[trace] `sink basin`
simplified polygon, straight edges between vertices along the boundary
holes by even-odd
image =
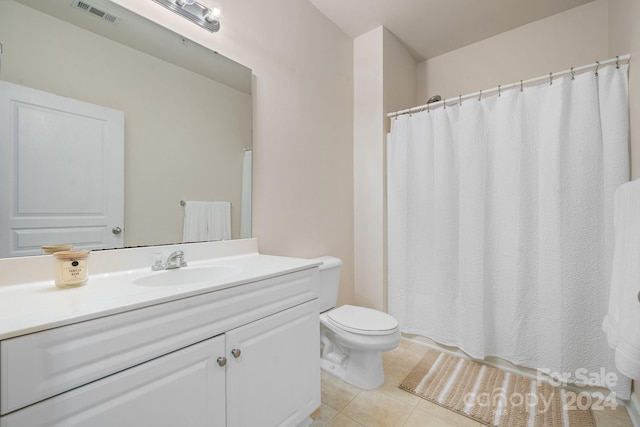
[[[238,274],[242,271],[240,267],[224,265],[216,265],[214,266],[190,267],[189,266],[175,269],[153,272],[148,275],[133,281],[133,284],[141,286],[163,287],[180,286],[187,286],[212,282]]]

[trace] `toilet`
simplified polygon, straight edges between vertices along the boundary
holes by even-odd
[[[335,308],[337,300],[342,261],[334,257],[322,257],[313,259],[322,263],[319,267],[320,287],[319,305],[320,309],[321,369],[357,387],[364,389],[375,389],[384,383],[382,352],[396,348],[400,340],[400,332],[397,320],[391,316],[378,310],[348,305]]]

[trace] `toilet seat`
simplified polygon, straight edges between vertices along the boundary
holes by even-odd
[[[398,323],[396,319],[387,314],[377,310],[367,308],[348,305],[344,305],[326,313],[328,320],[335,326],[351,333],[363,335],[388,335],[396,332],[398,327]]]

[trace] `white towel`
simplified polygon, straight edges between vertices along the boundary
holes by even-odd
[[[183,238],[183,242],[215,241],[220,240],[228,240],[231,236],[231,223],[230,214],[231,206],[230,202],[222,201],[209,202],[195,201],[187,201],[185,204]]]
[[[629,377],[640,381],[640,226],[640,179],[621,185],[616,191],[614,205],[615,240],[608,314],[604,317],[603,328],[607,335],[608,343],[615,351],[615,359],[616,365],[621,372]]]

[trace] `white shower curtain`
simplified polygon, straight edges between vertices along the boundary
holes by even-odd
[[[252,149],[245,149],[244,154],[242,173],[241,220],[241,227],[240,238],[250,238],[252,233],[251,229],[252,223],[252,153]]]
[[[612,214],[614,189],[629,179],[628,140],[627,64],[599,69],[599,76],[591,72],[534,86],[503,91],[500,96],[462,101],[462,105],[394,118],[388,140],[388,242],[389,312],[399,320],[402,331],[426,336],[442,344],[457,346],[476,359],[494,355],[526,367],[570,373],[573,381],[585,368],[589,373],[616,372],[619,378],[612,390],[621,398],[629,399],[630,381],[616,370],[601,326],[607,307],[613,239]]]

